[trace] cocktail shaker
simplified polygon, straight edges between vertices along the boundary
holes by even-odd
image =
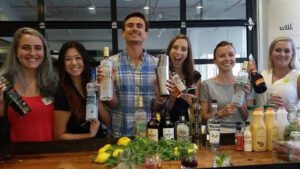
[[[159,92],[161,96],[168,96],[169,94],[169,92],[166,86],[166,82],[168,78],[169,80],[169,56],[165,54],[161,54],[160,56],[159,54],[159,59],[156,71],[156,73],[158,84]]]

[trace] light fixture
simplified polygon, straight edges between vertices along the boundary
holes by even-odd
[[[147,15],[149,14],[150,6],[150,4],[149,0],[146,0],[145,5],[143,8],[144,10],[144,14]]]
[[[88,6],[88,11],[91,15],[95,15],[96,13],[96,6],[92,4],[93,5]]]
[[[203,9],[202,2],[203,1],[199,1],[198,5],[196,7],[196,14],[200,14],[201,12],[202,7]]]

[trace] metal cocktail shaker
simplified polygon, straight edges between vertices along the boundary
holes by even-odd
[[[161,54],[159,57],[159,59],[156,71],[156,76],[157,76],[159,92],[161,96],[168,96],[169,94],[169,92],[166,86],[166,82],[168,78],[169,80],[169,56],[165,54]]]

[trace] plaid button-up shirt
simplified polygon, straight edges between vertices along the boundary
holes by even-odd
[[[151,101],[154,95],[154,86],[153,82],[156,77],[155,70],[157,66],[158,59],[144,51],[142,57],[142,62],[137,66],[133,64],[128,56],[128,53],[125,51],[109,58],[113,61],[114,66],[117,71],[116,76],[116,80],[114,85],[116,94],[119,100],[117,108],[111,110],[112,118],[111,127],[113,136],[119,137],[120,136],[134,136],[134,127],[135,123],[134,119],[137,106],[137,98],[141,96],[143,99],[144,109],[147,113],[147,119],[150,120],[151,116]]]

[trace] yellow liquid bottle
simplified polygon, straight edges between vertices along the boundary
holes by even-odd
[[[264,116],[262,108],[256,108],[254,112],[253,113],[253,117],[251,125],[252,138],[253,142],[252,141],[253,146],[253,150],[256,151],[266,151],[267,145],[266,147],[267,138],[266,131],[266,127],[264,121]]]
[[[273,109],[268,107],[265,113],[265,117],[264,119],[267,131],[267,150],[272,151],[273,149],[273,141],[278,141],[279,139],[279,127],[276,120],[275,119],[275,113]]]

